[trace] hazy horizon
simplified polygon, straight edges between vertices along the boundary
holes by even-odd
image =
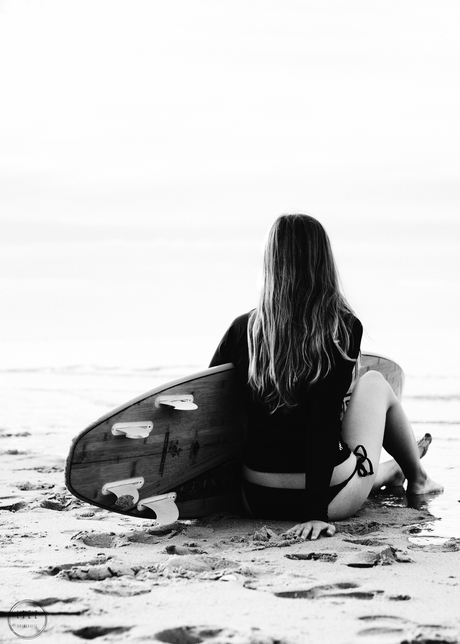
[[[331,236],[347,295],[368,330],[367,344],[418,370],[455,370],[456,326],[459,304],[460,183],[457,64],[460,48],[457,30],[460,6],[452,0],[437,4],[427,0],[349,0],[284,0],[220,3],[210,0],[145,1],[95,0],[0,0],[0,80],[4,97],[0,106],[0,295],[4,309],[0,327],[0,365],[67,364],[80,361],[99,364],[157,364],[166,361],[207,364],[214,346],[233,317],[256,305],[261,243],[268,227],[280,213],[298,210],[317,216]]]

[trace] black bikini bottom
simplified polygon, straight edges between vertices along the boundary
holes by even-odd
[[[276,488],[259,485],[248,481],[243,478],[242,485],[247,504],[253,515],[258,518],[280,520],[305,521],[305,489],[281,488]],[[362,477],[374,474],[372,462],[368,457],[364,446],[358,445],[353,452],[357,457],[356,467],[350,476],[344,481],[336,485],[329,487],[328,502],[329,504],[335,497],[348,483],[356,473]],[[367,461],[368,469],[364,466]]]

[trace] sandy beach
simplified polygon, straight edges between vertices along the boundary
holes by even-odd
[[[0,0],[2,131],[0,155],[0,568],[0,643],[158,642],[181,644],[460,644],[460,371],[459,367],[460,265],[458,78],[460,6],[459,2],[331,0],[254,2],[86,0]],[[288,540],[281,535],[294,524],[219,514],[162,527],[151,520],[133,519],[80,502],[65,488],[64,467],[72,439],[102,415],[152,388],[206,368],[230,322],[259,302],[263,241],[277,216],[286,212],[308,212],[321,221],[330,237],[345,296],[365,328],[361,350],[391,357],[406,373],[403,404],[418,440],[429,431],[434,439],[425,460],[427,473],[446,490],[409,508],[403,491],[371,497],[354,518],[336,524],[336,535],[314,541]]]
[[[337,535],[315,541],[288,541],[280,536],[292,523],[247,520],[238,516],[214,515],[201,520],[178,522],[164,528],[152,521],[129,519],[85,504],[71,496],[63,485],[63,463],[60,457],[27,453],[11,446],[29,441],[31,436],[2,432],[2,491],[0,522],[0,538],[2,557],[1,642],[17,642],[20,623],[12,618],[12,606],[26,599],[40,604],[41,642],[76,642],[84,640],[136,642],[157,641],[173,644],[260,644],[322,642],[346,643],[357,642],[407,643],[460,642],[460,621],[458,610],[460,595],[459,538],[417,539],[425,523],[433,518],[421,502],[421,509],[404,507],[404,499],[393,507],[378,498],[370,499],[355,518],[337,523]]]

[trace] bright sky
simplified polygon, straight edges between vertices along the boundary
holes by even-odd
[[[129,341],[140,340],[139,356],[153,364],[162,364],[163,357],[145,350],[145,341],[171,355],[171,343],[182,361],[195,354],[205,363],[231,318],[256,304],[255,275],[260,263],[259,244],[267,228],[280,213],[297,208],[321,219],[331,236],[348,291],[376,344],[408,363],[430,333],[434,365],[458,332],[451,302],[458,301],[460,98],[458,71],[460,53],[459,0],[105,0],[0,0],[0,300],[6,313],[0,321],[0,352],[8,350],[12,365],[21,351],[12,344],[25,341],[24,361],[29,360],[31,344],[43,347],[43,363],[52,364],[52,342],[67,342],[74,354],[62,352],[62,360],[104,360],[101,347],[105,341],[108,359],[118,361],[123,347],[128,360],[136,361]]]
[[[0,123],[0,216],[5,220],[134,224],[208,222],[218,214],[222,220],[273,217],[287,208],[300,207],[327,218],[329,211],[412,217],[457,216],[459,199],[460,99],[458,78],[460,5],[457,0],[163,0],[0,0]]]

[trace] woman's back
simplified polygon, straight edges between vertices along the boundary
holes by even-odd
[[[215,353],[210,366],[232,362],[236,368],[245,391],[248,420],[248,434],[244,458],[246,466],[253,470],[262,472],[305,473],[307,489],[311,498],[310,504],[305,497],[305,510],[323,514],[327,510],[329,482],[334,466],[349,457],[350,450],[341,436],[342,401],[351,384],[355,362],[359,351],[363,325],[353,317],[349,354],[352,360],[344,358],[337,348],[333,347],[333,364],[328,374],[311,385],[306,379],[298,385],[298,404],[290,408],[280,407],[273,411],[268,404],[258,396],[248,382],[249,355],[248,342],[248,323],[251,313],[247,313],[236,318],[224,336]]]

